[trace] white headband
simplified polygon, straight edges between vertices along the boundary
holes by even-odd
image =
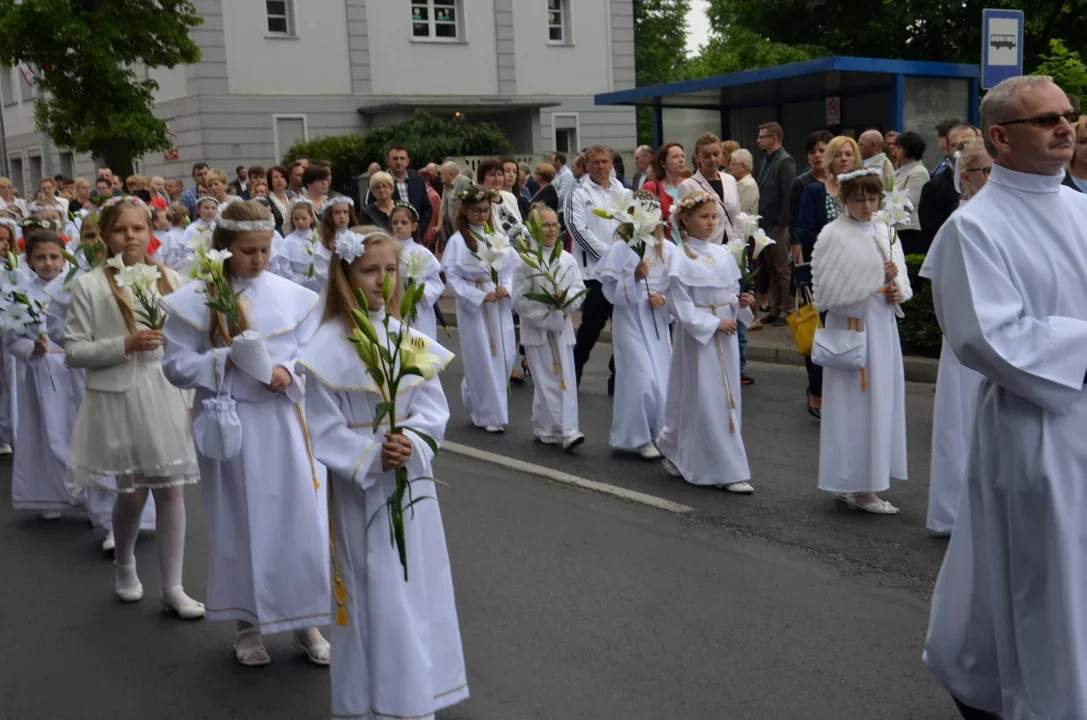
[[[207,201],[215,202],[218,206],[219,202],[217,197],[206,195],[198,197],[193,207],[199,207],[200,204]]]
[[[875,167],[870,167],[868,168],[863,168],[850,172],[839,174],[836,179],[839,184],[843,182],[851,180],[868,175],[882,175],[882,169]]]
[[[336,196],[326,200],[321,209],[322,213],[334,205],[339,204],[346,204],[353,208],[354,204],[353,199],[347,196]]]
[[[260,232],[271,231],[275,229],[275,224],[274,220],[263,220],[241,221],[226,219],[220,216],[216,221],[216,227],[232,232]]]

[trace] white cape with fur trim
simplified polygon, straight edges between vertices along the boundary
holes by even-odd
[[[841,216],[822,229],[812,254],[814,293],[817,307],[826,313],[824,324],[827,329],[864,330],[867,344],[866,366],[860,370],[839,370],[824,368],[823,404],[820,439],[819,488],[831,492],[865,493],[887,491],[891,478],[907,479],[904,372],[896,318],[903,314],[898,304],[888,305],[884,291],[884,258],[893,258],[900,271],[896,281],[903,303],[912,296],[899,241],[889,246],[887,227],[881,224],[860,222]]]

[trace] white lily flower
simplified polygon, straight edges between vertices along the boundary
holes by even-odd
[[[776,241],[770,238],[762,228],[758,228],[751,234],[754,241],[754,247],[752,253],[753,259],[757,259],[763,250],[770,245],[776,244]]]
[[[124,271],[126,267],[121,256],[117,255],[109,258],[106,262],[106,265],[119,271]]]
[[[742,230],[745,238],[753,236],[759,227],[760,215],[752,215],[747,213],[741,212],[738,217],[741,224]]]
[[[624,222],[629,222],[631,218],[631,209],[634,204],[633,192],[617,183],[612,183],[610,191],[610,204],[602,210],[614,219]]]
[[[742,271],[745,267],[745,253],[747,249],[747,243],[741,240],[731,240],[726,244],[726,248],[733,256],[737,265]]]
[[[402,260],[400,270],[402,277],[414,280],[421,280],[425,275],[427,264],[427,259],[425,254],[420,251],[408,253]]]
[[[887,211],[889,218],[888,225],[900,225],[908,223],[910,219],[910,213],[906,211],[903,207],[897,206],[893,206]]]
[[[908,193],[905,189],[898,189],[889,191],[884,193],[884,204],[887,209],[897,208],[901,208],[905,210],[914,210],[913,205]]]
[[[233,255],[230,251],[224,250],[208,249],[205,254],[206,262],[209,270],[218,274],[223,274],[225,261]]]

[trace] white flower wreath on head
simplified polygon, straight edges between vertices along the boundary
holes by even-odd
[[[690,210],[704,203],[713,202],[717,200],[716,196],[710,194],[710,193],[702,191],[688,195],[673,204],[672,209],[672,215],[674,216],[680,212]]]
[[[219,215],[216,221],[216,227],[232,232],[260,232],[271,231],[275,229],[275,223],[273,219],[263,220],[242,221],[226,219]]]
[[[195,208],[199,208],[200,204],[207,201],[214,202],[218,206],[219,202],[218,198],[208,195],[205,195],[198,197],[194,205]]]
[[[7,225],[14,229],[18,227],[18,226],[14,219],[6,217],[0,217],[0,225]]]
[[[329,198],[325,201],[320,210],[321,214],[336,204],[345,204],[352,208],[355,206],[353,199],[347,196],[342,195]]]
[[[335,242],[335,249],[338,256],[349,264],[364,254],[366,249],[365,244],[366,240],[373,235],[385,233],[371,233],[363,235],[347,230],[338,235]]]
[[[839,185],[844,182],[868,175],[882,175],[882,169],[875,167],[868,167],[866,168],[862,168],[849,172],[837,175],[836,179]]]

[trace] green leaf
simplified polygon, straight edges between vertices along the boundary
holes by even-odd
[[[562,243],[557,240],[556,241],[551,252],[550,261],[553,264],[558,262],[561,257],[563,250]]]
[[[375,405],[375,411],[372,428],[374,432],[374,434],[380,436],[379,427],[383,419],[395,412],[395,407],[393,403],[389,402],[381,402]]]
[[[377,367],[370,367],[366,369],[379,387],[384,387],[385,383],[385,376],[381,369]]]
[[[575,304],[577,300],[578,300],[589,291],[586,289],[581,291],[575,295],[571,298],[566,298],[563,305],[563,309],[569,308]]]
[[[543,293],[525,293],[524,297],[530,300],[552,307],[558,307],[558,301],[554,296]]]
[[[414,428],[407,427],[403,427],[402,430],[411,430],[411,432],[417,436],[427,444],[435,455],[437,455],[439,451],[439,447],[436,441],[429,435]]]

